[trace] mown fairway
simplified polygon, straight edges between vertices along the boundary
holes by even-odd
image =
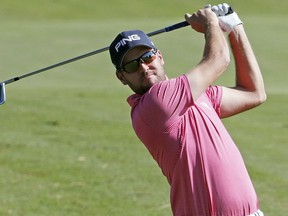
[[[132,92],[126,87],[122,86],[115,75],[107,52],[7,85],[7,103],[0,107],[0,215],[27,216],[64,216],[93,216],[164,216],[171,215],[169,203],[169,189],[165,179],[154,161],[132,131],[130,123],[129,108],[125,98]],[[125,29],[141,29],[147,32],[162,28],[183,20],[184,13],[194,11],[208,2],[201,1],[186,1],[182,0],[164,1],[119,1],[115,0],[98,2],[90,0],[84,1],[71,0],[53,1],[20,0],[8,1],[1,0],[0,15],[0,81],[4,80],[107,46],[119,32]],[[258,108],[229,119],[223,120],[242,153],[260,200],[261,209],[269,216],[286,215],[288,211],[288,165],[288,125],[287,50],[288,44],[287,1],[277,1],[277,5],[270,1],[234,1],[229,2],[238,12],[244,23],[262,69],[268,95],[268,101]],[[204,37],[187,27],[173,32],[156,36],[152,39],[164,55],[168,76],[173,77],[185,72],[200,61]],[[216,83],[226,85],[233,85],[233,62],[228,72]],[[221,3],[212,0],[210,4]]]

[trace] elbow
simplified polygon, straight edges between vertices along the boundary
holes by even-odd
[[[229,52],[228,54],[226,53],[222,53],[220,54],[222,69],[222,71],[225,71],[228,67],[230,63],[231,59],[230,58]]]
[[[267,100],[267,95],[265,89],[265,85],[263,81],[263,79],[260,85],[259,83],[256,93],[258,102],[259,105],[263,103]]]
[[[218,61],[219,59],[223,68],[223,71],[225,71],[228,67],[231,61],[230,57],[230,53],[228,47],[224,46],[223,45],[222,49],[219,49],[218,56]]]
[[[222,58],[223,64],[225,68],[225,70],[227,69],[231,61],[230,56],[230,52],[227,44],[226,42],[226,46],[223,46],[221,52],[220,50],[220,54]]]
[[[256,107],[257,106],[258,106],[265,102],[267,99],[267,95],[265,91],[266,90],[261,90],[263,91],[258,91],[255,95],[254,102]]]
[[[264,89],[258,96],[258,99],[259,105],[263,103],[267,100],[267,95]]]
[[[224,56],[224,61],[223,59],[225,66],[225,71],[227,69],[229,65],[231,60],[230,61],[230,57],[228,53],[227,55]]]
[[[204,53],[203,57],[202,62],[206,62],[213,68],[221,73],[222,73],[227,69],[229,65],[231,60],[230,57],[230,53],[228,47],[224,46],[219,47],[212,52],[206,53]]]

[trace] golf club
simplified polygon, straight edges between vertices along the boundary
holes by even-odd
[[[67,60],[48,66],[40,69],[26,74],[9,79],[0,83],[0,105],[4,104],[6,100],[6,94],[5,87],[6,85],[17,81],[24,78],[43,72],[60,66],[79,60],[96,54],[101,53],[108,50],[110,46],[108,46],[103,48],[84,54]],[[149,37],[160,34],[165,32],[169,32],[174,30],[190,25],[185,21],[183,21],[167,27],[151,32],[147,34]]]

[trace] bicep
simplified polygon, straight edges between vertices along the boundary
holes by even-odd
[[[228,65],[228,64],[222,67],[222,65],[218,65],[217,66],[218,62],[214,63],[209,61],[201,61],[198,65],[186,73],[186,76],[189,82],[190,86],[190,90],[194,101],[195,101],[206,91],[208,87],[212,85],[213,83],[220,75],[225,70]]]
[[[227,87],[223,87],[223,93],[220,108],[221,118],[224,118],[232,116],[250,109],[258,105],[260,105],[254,101],[256,101],[256,96],[254,93],[238,87],[233,87],[229,88]]]

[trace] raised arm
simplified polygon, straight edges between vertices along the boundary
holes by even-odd
[[[243,25],[235,11],[234,13],[222,18],[223,17],[219,16],[221,26],[224,31],[228,32],[232,51],[235,60],[236,80],[235,86],[230,88],[223,88],[223,95],[221,105],[221,117],[228,117],[247,110],[255,107],[261,104],[266,100],[266,96],[262,74],[255,56],[250,43],[246,34]],[[224,8],[230,6],[223,4],[218,8]]]
[[[192,95],[194,102],[226,69],[230,61],[229,52],[229,48],[225,37],[219,25],[219,21],[217,17],[210,8],[206,8],[198,11],[192,15],[188,14],[185,15],[186,21],[190,24],[192,28],[201,33],[204,33],[205,39],[205,44],[204,51],[202,59],[198,65],[186,73],[188,79],[190,84]]]

